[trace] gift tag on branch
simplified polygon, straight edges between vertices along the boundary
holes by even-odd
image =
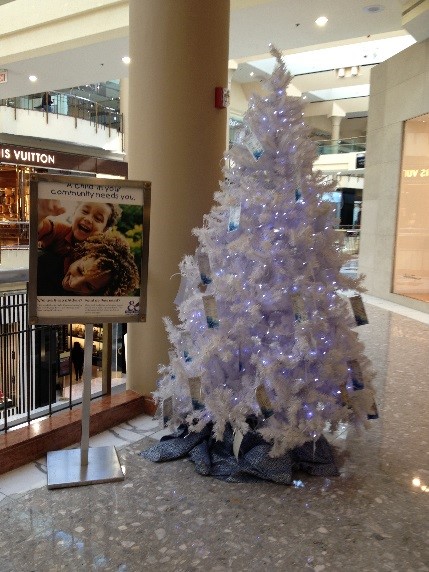
[[[207,296],[203,296],[203,303],[206,316],[207,322],[209,328],[215,328],[219,326],[219,322],[217,309],[216,300],[212,294]]]
[[[355,320],[358,326],[368,324],[368,320],[365,308],[362,299],[360,295],[350,297],[350,301]]]

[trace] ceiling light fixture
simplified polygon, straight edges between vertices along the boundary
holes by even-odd
[[[126,56],[122,57],[122,62],[127,65],[129,65],[131,61],[131,58],[129,56]]]
[[[364,7],[363,10],[366,12],[373,14],[380,12],[384,10],[384,6],[383,6],[379,4],[375,4],[373,5],[369,5]]]
[[[354,66],[356,65],[349,67],[343,67],[336,69],[336,75],[338,79],[340,79],[354,77],[358,76],[360,72],[360,66]]]
[[[327,23],[328,22],[328,18],[324,16],[319,16],[315,21],[316,25],[320,27],[324,27]]]
[[[38,77],[34,75],[30,75],[28,79],[32,82],[36,82],[38,78],[36,78]]]

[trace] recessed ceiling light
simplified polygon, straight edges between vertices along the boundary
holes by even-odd
[[[38,77],[34,75],[30,75],[28,79],[32,82],[36,82],[38,78],[36,78]]]
[[[254,76],[254,72],[252,70],[250,73],[251,78],[252,77]]]
[[[363,10],[369,13],[377,13],[383,10],[384,10],[384,6],[383,6],[379,4],[375,4],[373,5],[369,5],[364,7]]]
[[[325,26],[328,21],[328,18],[324,16],[319,16],[315,21],[316,25],[320,27],[321,27]]]
[[[122,56],[122,62],[127,65],[130,64],[131,60],[132,59],[128,56],[124,56],[123,58]]]

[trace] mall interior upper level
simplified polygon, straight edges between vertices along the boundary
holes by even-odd
[[[3,189],[2,216],[22,222],[27,215],[26,180],[31,169],[53,169],[60,173],[81,173],[94,175],[125,176],[128,163],[129,101],[128,75],[133,64],[125,59],[129,54],[129,3],[122,0],[98,0],[90,6],[82,0],[53,6],[48,10],[40,10],[40,3],[16,0],[0,5],[2,18],[0,56],[3,82],[0,86],[0,125],[3,173],[9,178],[0,185]],[[320,156],[314,165],[337,180],[339,188],[354,189],[351,225],[361,206],[364,180],[367,176],[369,112],[374,90],[373,77],[378,68],[385,69],[389,61],[425,42],[428,32],[429,2],[397,1],[372,6],[361,0],[351,2],[322,30],[314,25],[314,8],[305,3],[297,7],[295,2],[280,3],[258,0],[231,0],[228,87],[230,91],[230,104],[227,111],[228,132],[225,136],[225,149],[233,139],[235,127],[239,126],[252,93],[261,93],[263,79],[271,72],[273,62],[266,50],[270,41],[280,48],[293,75],[289,93],[303,98],[305,122],[311,126],[313,138],[319,141]],[[28,157],[45,157],[56,152],[56,166],[27,162]],[[52,92],[53,106],[48,110],[40,109],[42,94]],[[406,72],[384,84],[386,89],[406,79]],[[100,99],[99,91],[115,85],[115,93]],[[78,156],[83,159],[73,164],[65,162],[66,155]],[[171,101],[174,106],[176,85],[170,81]],[[384,112],[374,105],[373,117]],[[404,54],[404,68],[412,69]],[[404,104],[415,98],[413,90]],[[11,188],[21,189],[15,198]],[[8,180],[15,175],[15,188]],[[7,153],[18,159],[13,163]]]

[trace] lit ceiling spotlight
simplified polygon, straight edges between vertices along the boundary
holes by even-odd
[[[251,78],[252,77],[254,76],[254,72],[252,70],[250,73]]]
[[[30,75],[28,79],[32,82],[36,82],[38,80],[37,76],[33,75]]]
[[[131,58],[129,56],[126,56],[122,57],[122,62],[127,65],[129,65],[131,61]]]
[[[327,23],[328,22],[328,18],[324,16],[319,16],[315,21],[316,25],[320,27],[324,27]]]

